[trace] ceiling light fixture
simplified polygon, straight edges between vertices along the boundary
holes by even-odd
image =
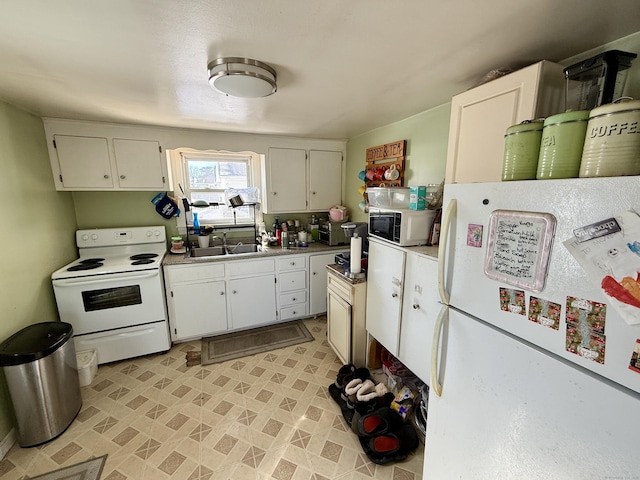
[[[276,92],[277,88],[275,70],[265,63],[247,58],[235,57],[225,57],[214,60],[208,64],[209,80],[211,87],[224,94],[237,97],[254,98],[267,96]]]

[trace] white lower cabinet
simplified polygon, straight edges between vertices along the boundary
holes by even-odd
[[[367,288],[367,283],[362,281],[355,284],[329,267],[327,277],[327,341],[343,364],[352,363],[360,368],[366,366],[367,343],[367,335],[365,325],[365,315]]]
[[[335,263],[335,257],[338,252],[315,254],[309,256],[309,315],[317,315],[322,314],[328,311],[327,300],[327,271],[326,266]]]
[[[402,304],[404,269],[406,253],[404,249],[383,242],[370,239],[368,257],[367,280],[368,284],[367,299],[367,311],[366,330],[394,356],[398,357],[398,350]]]
[[[179,340],[224,332],[228,329],[225,284],[224,280],[206,281],[194,283],[179,283],[172,286],[170,294],[170,315],[175,320],[171,333],[174,340]],[[206,305],[202,304],[202,299],[207,299]]]
[[[430,384],[431,341],[437,316],[440,310],[437,279],[437,258],[415,249],[398,247],[374,240],[370,241],[368,262],[367,331],[393,355],[403,363],[425,383]],[[437,247],[431,247],[434,255],[437,251]]]
[[[165,282],[172,341],[182,341],[276,322],[275,262],[272,258],[259,260],[242,260],[195,265],[191,264],[164,266]]]
[[[275,274],[270,274],[244,278],[233,279],[229,280],[229,328],[235,330],[266,324],[274,323],[276,319],[275,282]]]
[[[430,384],[431,341],[437,316],[441,306],[439,299],[437,283],[437,259],[412,252],[407,252],[404,280],[404,288],[398,357],[409,369],[426,383]]]
[[[327,281],[326,264],[333,263],[336,251],[330,253],[296,254],[240,260],[219,261],[208,263],[169,265],[164,266],[166,292],[172,341],[183,341],[196,338],[302,318],[327,312]],[[364,295],[361,301],[364,310]]]
[[[280,320],[288,320],[304,317],[308,315],[308,286],[307,279],[308,275],[307,260],[307,255],[293,255],[283,257],[278,259],[278,311]]]

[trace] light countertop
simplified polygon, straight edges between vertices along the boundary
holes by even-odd
[[[268,257],[301,254],[328,253],[333,252],[338,253],[350,250],[348,245],[332,246],[326,245],[318,242],[314,242],[305,247],[294,247],[286,249],[279,247],[261,247],[261,251],[257,252],[241,254],[231,254],[215,256],[191,257],[188,252],[180,254],[167,253],[162,264],[166,266],[174,265],[197,264],[227,261],[253,259]]]

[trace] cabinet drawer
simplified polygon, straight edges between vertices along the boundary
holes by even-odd
[[[287,256],[284,258],[278,258],[278,267],[279,271],[289,271],[293,270],[306,269],[307,256]]]
[[[307,274],[305,270],[297,271],[282,273],[278,275],[279,291],[282,292],[288,292],[296,290],[307,289]]]
[[[353,299],[352,297],[353,291],[351,286],[337,278],[333,275],[329,274],[327,278],[327,287],[331,289],[335,292],[341,297],[349,303],[352,303]]]
[[[221,263],[215,263],[217,264],[197,265],[174,266],[168,267],[168,275],[169,279],[172,283],[183,282],[191,282],[212,279],[224,278],[225,274],[225,264]]]
[[[287,320],[287,319],[303,317],[307,315],[307,304],[302,304],[300,305],[295,305],[287,307],[280,309],[280,320]]]
[[[307,293],[304,289],[299,291],[296,291],[279,295],[279,305],[294,305],[298,304],[305,303],[307,299]]]
[[[266,259],[262,260],[231,261],[228,264],[228,268],[229,276],[240,276],[255,275],[275,272],[275,264],[273,259]]]

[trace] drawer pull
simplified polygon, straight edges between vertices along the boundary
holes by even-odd
[[[292,297],[292,301],[296,301],[296,300],[295,296],[293,299]]]
[[[220,292],[220,295],[223,296],[224,294],[224,292]]]
[[[126,179],[126,176],[125,175],[120,175],[120,179],[124,179],[122,180]]]
[[[395,298],[399,297],[398,296],[398,294],[394,292],[393,294],[392,292],[392,297]]]
[[[109,175],[105,174],[104,177],[104,179],[108,179],[109,177]]]
[[[416,310],[420,308],[419,304],[414,304],[413,303],[412,307],[415,311]]]

